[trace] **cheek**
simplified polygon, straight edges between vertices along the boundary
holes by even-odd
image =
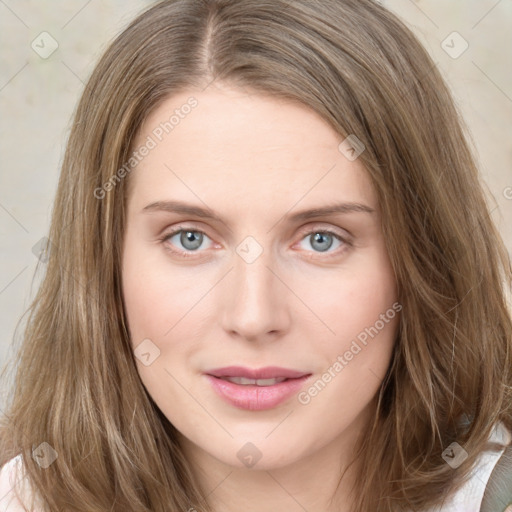
[[[304,287],[300,292],[311,309],[325,324],[325,338],[338,339],[342,344],[349,338],[355,337],[366,328],[372,326],[378,321],[381,327],[381,315],[386,315],[387,310],[392,309],[385,319],[392,320],[396,312],[393,306],[397,300],[397,293],[395,280],[391,265],[383,248],[379,248],[373,251],[368,251],[365,255],[355,257],[336,271],[315,276],[315,286],[311,287],[309,283],[304,283]],[[394,323],[388,320],[385,325]]]
[[[163,341],[170,336],[166,336],[187,312],[193,304],[199,300],[201,291],[197,285],[197,275],[182,272],[178,269],[174,269],[166,261],[161,251],[153,248],[146,248],[141,244],[133,241],[128,232],[123,254],[122,274],[124,302],[133,345],[137,345],[142,339],[147,338]]]
[[[306,414],[305,421],[308,425],[316,425],[320,414],[326,426],[325,436],[335,435],[357,417],[363,413],[377,394],[391,362],[395,342],[401,307],[395,300],[393,293],[383,288],[379,290],[367,291],[360,282],[355,288],[348,287],[342,292],[338,292],[339,305],[330,317],[326,316],[326,320],[335,334],[328,332],[315,342],[315,356],[321,364],[315,377],[298,397],[299,403],[316,412]]]

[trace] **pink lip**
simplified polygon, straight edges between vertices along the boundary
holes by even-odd
[[[282,403],[298,392],[302,388],[304,383],[312,375],[301,372],[274,367],[269,367],[258,370],[254,370],[238,367],[229,367],[207,372],[206,376],[216,393],[230,404],[241,409],[256,411],[271,409]],[[227,376],[236,377],[244,377],[254,379],[263,379],[283,377],[289,379],[271,386],[240,385],[219,378]]]
[[[278,367],[266,367],[259,369],[254,369],[238,366],[230,366],[207,371],[204,373],[217,377],[243,377],[253,379],[286,378],[294,379],[295,378],[299,378],[309,374],[305,372]]]

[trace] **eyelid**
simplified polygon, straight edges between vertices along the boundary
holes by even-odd
[[[332,225],[327,223],[318,222],[314,222],[307,225],[302,228],[299,232],[302,236],[302,234],[306,235],[316,231],[324,233],[329,233],[335,235],[339,237],[344,241],[348,241],[352,237],[351,233],[346,230]]]
[[[299,229],[299,235],[305,234],[303,235],[309,234],[313,231],[326,232],[338,235],[339,237],[344,239],[353,237],[351,233],[345,229],[340,228],[324,222],[312,222]],[[161,235],[166,238],[173,235],[182,230],[185,231],[193,231],[209,236],[204,229],[191,225],[180,225],[175,226],[169,231]]]

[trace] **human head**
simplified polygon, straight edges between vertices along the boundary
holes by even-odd
[[[76,378],[76,387],[67,390],[82,403],[99,424],[115,426],[119,430],[118,447],[129,437],[127,426],[115,416],[130,417],[138,406],[136,440],[149,439],[149,432],[173,432],[145,394],[136,372],[123,305],[121,263],[131,176],[118,172],[130,158],[143,122],[167,99],[181,91],[204,89],[214,81],[249,92],[297,102],[313,110],[343,139],[354,133],[366,148],[357,158],[368,174],[381,211],[383,237],[397,284],[398,300],[403,306],[394,354],[378,397],[378,413],[361,449],[367,471],[359,506],[371,503],[379,489],[386,489],[386,507],[393,498],[419,500],[427,485],[408,485],[404,467],[431,472],[430,496],[451,483],[450,471],[438,457],[449,438],[462,439],[474,454],[487,437],[487,425],[506,412],[505,385],[493,391],[496,379],[510,386],[510,350],[510,322],[503,299],[500,269],[505,266],[505,252],[488,216],[471,151],[466,143],[460,118],[442,78],[424,49],[396,17],[371,0],[270,2],[243,0],[235,2],[162,2],[136,20],[113,44],[95,69],[78,108],[61,174],[50,238],[53,248],[40,301],[55,306],[39,316],[39,332],[53,333],[54,346],[35,345],[39,359],[57,361],[62,384]],[[135,455],[142,466],[155,465],[157,449]],[[456,420],[465,412],[474,419],[469,433],[460,430]],[[127,470],[128,450],[112,458],[116,471]],[[174,462],[186,476],[186,465],[174,445]],[[101,446],[101,436],[91,434],[84,447]],[[377,471],[398,482],[385,488]],[[166,458],[162,454],[156,472],[163,478]],[[43,400],[30,409],[44,417]],[[60,452],[73,454],[63,435]],[[71,397],[62,394],[54,399],[64,407]],[[113,378],[129,397],[108,386]],[[103,406],[93,415],[94,398]],[[58,425],[59,414],[47,420]],[[150,422],[158,416],[161,426]]]

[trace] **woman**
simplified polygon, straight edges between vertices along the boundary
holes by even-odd
[[[510,260],[489,215],[475,163],[450,93],[430,57],[407,28],[392,14],[372,0],[267,0],[176,0],[161,2],[136,19],[109,47],[89,80],[77,110],[62,169],[51,225],[48,267],[27,328],[12,403],[4,421],[1,447],[4,491],[12,496],[13,476],[25,468],[39,510],[101,511],[262,510],[358,511],[485,510],[493,499],[502,512],[512,500],[496,476],[491,498],[486,490],[492,470],[504,461],[512,430],[511,373],[511,317],[504,297],[511,284]]]

